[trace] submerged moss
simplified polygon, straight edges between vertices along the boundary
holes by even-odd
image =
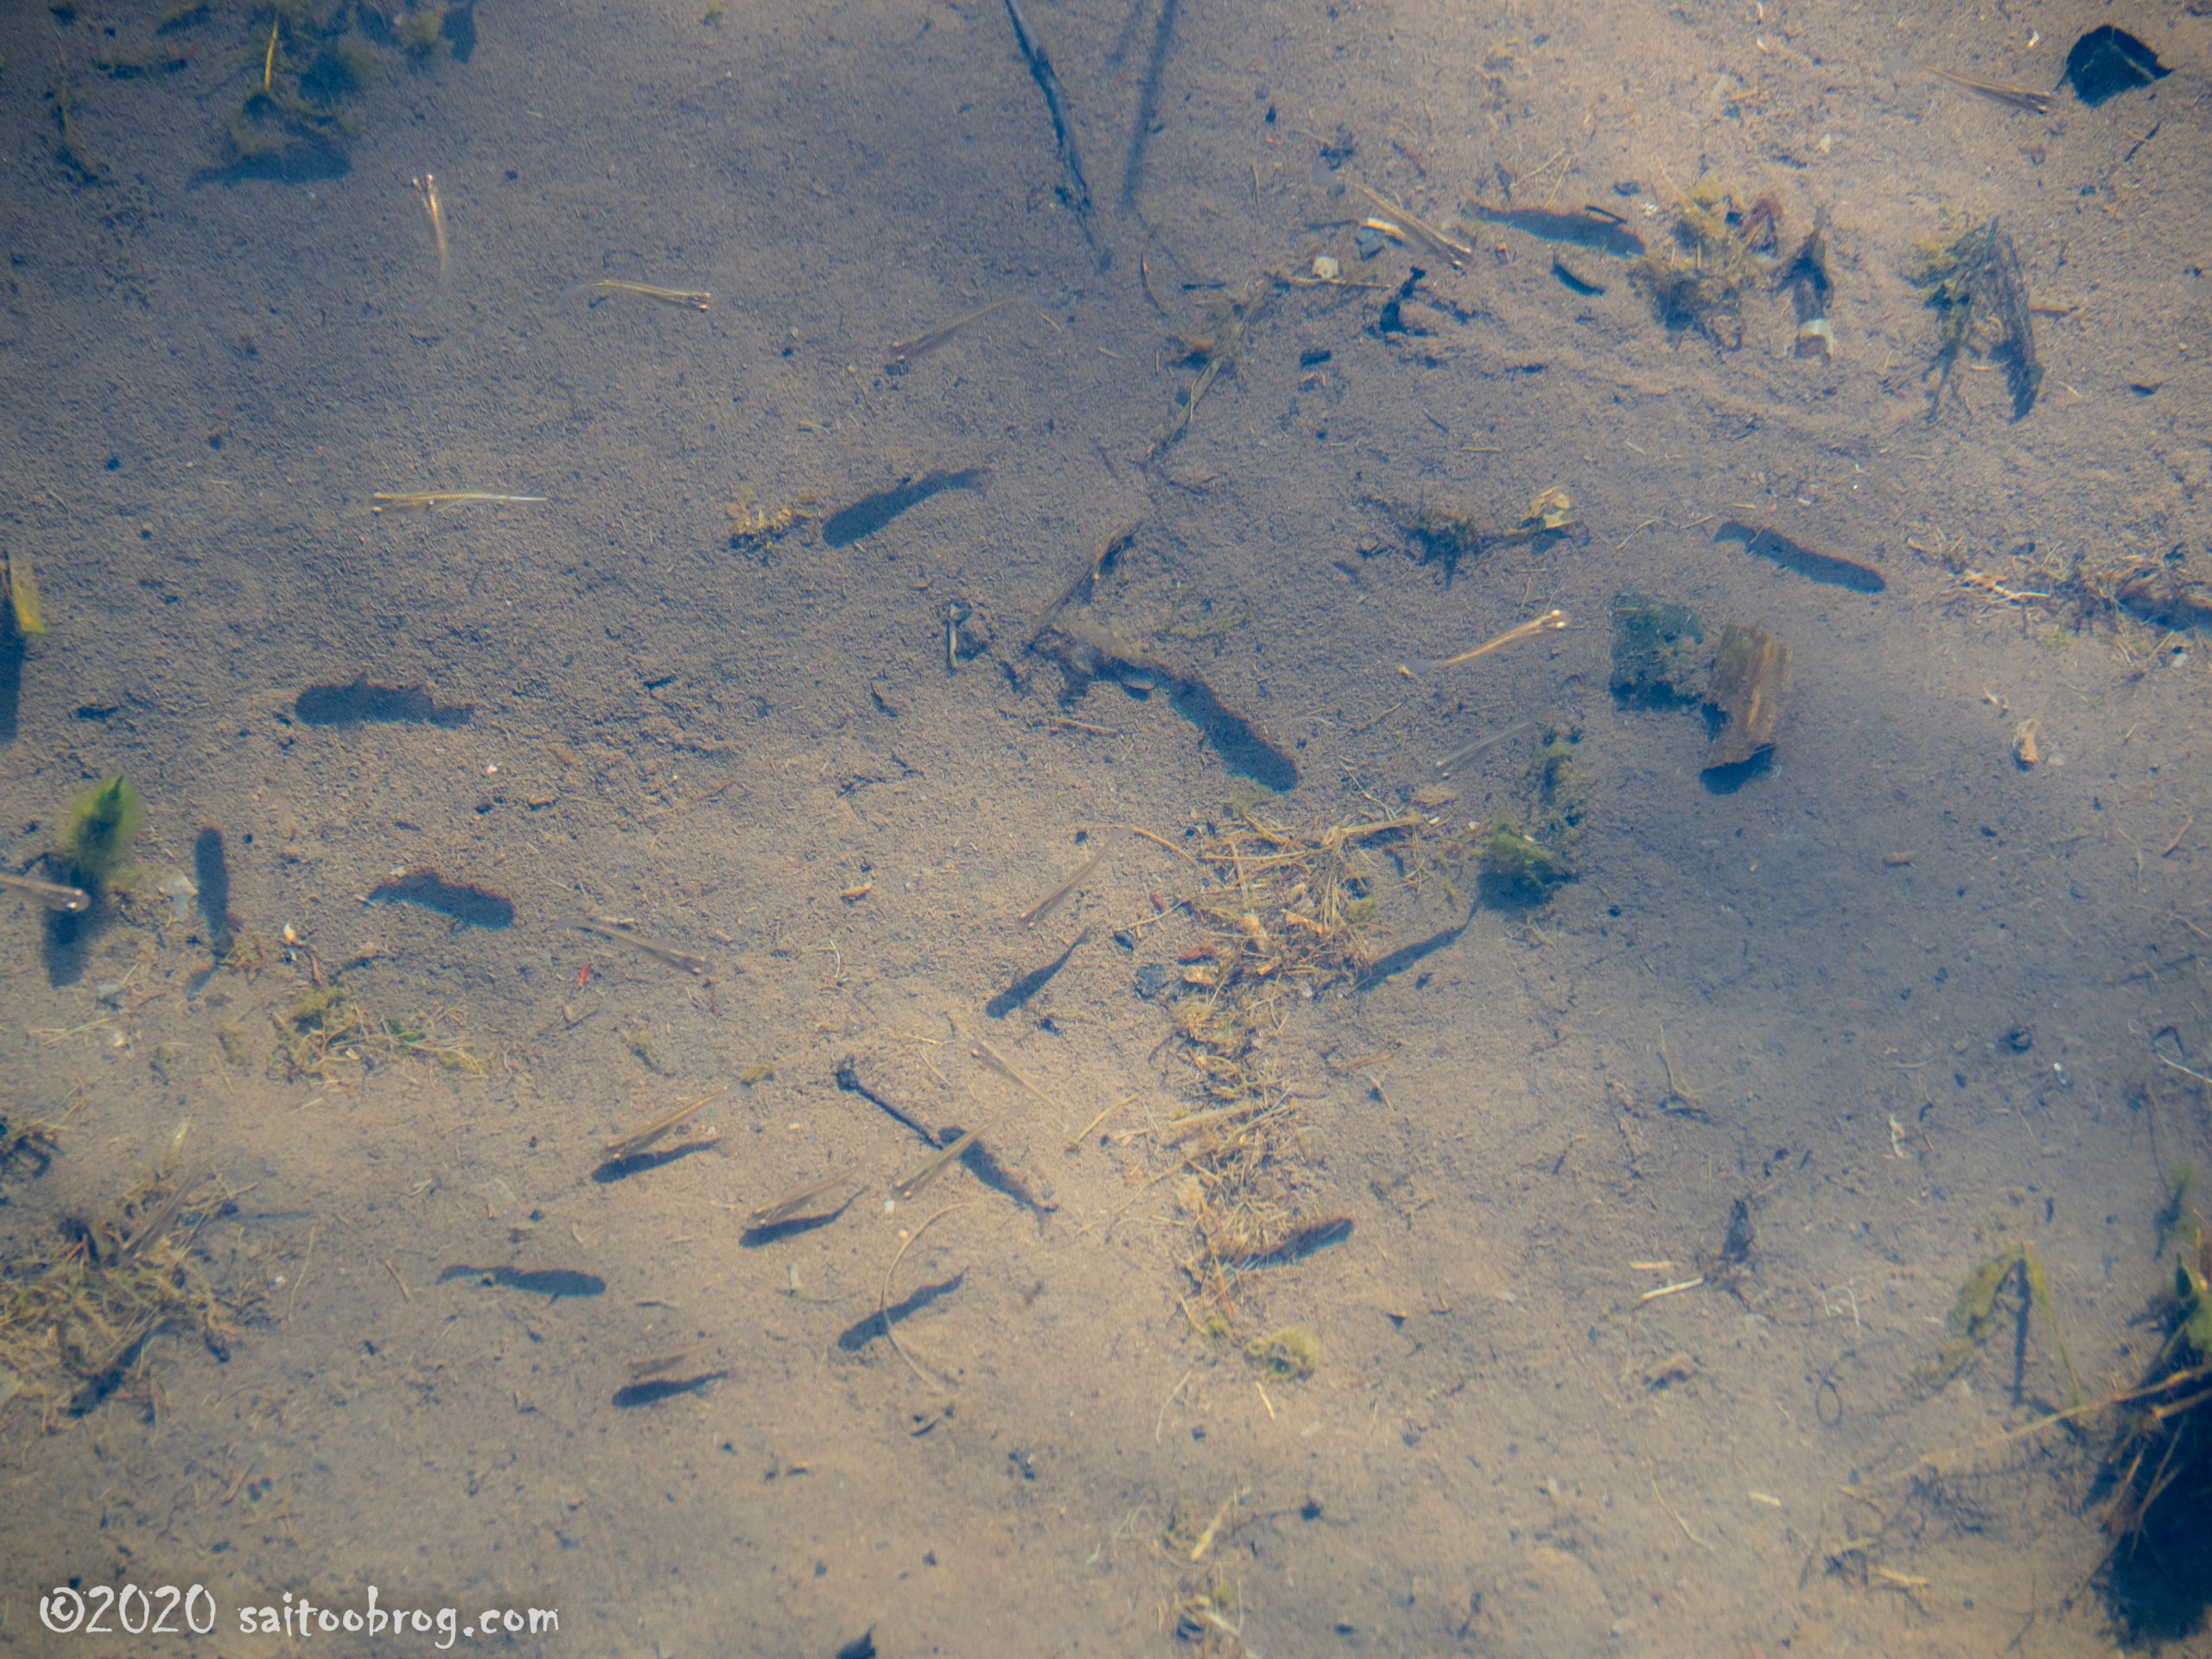
[[[1648,706],[1666,706],[1698,701],[1703,696],[1707,681],[1706,626],[1702,618],[1685,606],[1639,593],[1618,594],[1612,604],[1611,691],[1629,702]]]
[[[1765,198],[1748,207],[1739,202],[1730,188],[1708,173],[1693,184],[1677,209],[1673,246],[1654,246],[1634,268],[1634,279],[1648,292],[1661,321],[1670,329],[1699,331],[1731,350],[1741,342],[1740,311],[1745,300],[1765,278],[1770,269],[1756,250],[1757,242],[1771,241],[1779,214]]]
[[[144,822],[142,798],[124,775],[118,774],[101,782],[78,799],[70,809],[57,851],[77,884],[93,889],[106,884],[126,871],[132,845]]]
[[[1244,1350],[1245,1358],[1271,1381],[1302,1380],[1312,1376],[1317,1368],[1321,1348],[1317,1334],[1307,1326],[1292,1325],[1247,1342]]]
[[[2072,1406],[2079,1406],[2082,1398],[2067,1344],[2058,1331],[2047,1274],[2040,1256],[2023,1240],[1975,1264],[1964,1280],[1946,1324],[1950,1333],[1923,1380],[1941,1385],[1962,1370],[1999,1324],[1999,1300],[2008,1285],[2015,1285],[2023,1342],[2030,1315],[2040,1318],[2050,1335],[2067,1380]]]
[[[423,0],[398,20],[396,33],[403,48],[417,61],[449,54],[452,46],[445,30],[448,7],[436,0]]]
[[[1573,878],[1575,872],[1572,862],[1562,854],[1526,833],[1508,816],[1499,815],[1484,833],[1481,849],[1485,873],[1504,886],[1529,898],[1541,899],[1554,887]]]

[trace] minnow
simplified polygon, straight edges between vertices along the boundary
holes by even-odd
[[[1537,721],[1532,718],[1520,721],[1501,730],[1478,738],[1434,761],[1434,766],[1439,772],[1450,773],[1461,770],[1499,746],[1535,728]]]
[[[91,895],[84,889],[29,876],[0,874],[0,889],[11,890],[48,909],[71,914],[82,913],[91,908]]]
[[[1923,63],[1917,66],[1955,84],[2016,108],[2039,115],[2049,115],[2051,99],[2047,96],[2031,90],[2007,86],[1960,75],[1932,65]]]
[[[547,498],[527,495],[473,491],[373,493],[372,512],[426,510],[450,505],[505,505],[544,503]]]
[[[613,278],[602,278],[580,283],[571,292],[590,294],[628,294],[681,308],[703,312],[709,310],[713,296],[710,291],[684,290]]]
[[[890,355],[887,368],[911,362],[943,345],[961,331],[988,315],[1014,302],[1009,296],[984,304],[910,340],[893,342],[888,348]]]
[[[434,175],[427,172],[410,181],[422,201],[433,233],[438,263],[439,281],[442,283],[448,273],[448,246],[445,223]],[[275,37],[272,29],[272,55]]]
[[[1014,1066],[987,1041],[963,1031],[962,1035],[969,1040],[973,1056],[1001,1077],[1022,1090],[1046,1107],[1055,1111],[1061,1110],[1059,1103]]]
[[[628,1135],[607,1143],[605,1149],[607,1162],[620,1162],[635,1156],[649,1148],[709,1103],[720,1097],[726,1091],[719,1089],[683,1106],[663,1118]]]
[[[1033,926],[1093,874],[1106,857],[1107,849],[1102,847],[1091,858],[1018,918],[1023,926]]]
[[[1462,665],[1516,643],[1567,626],[1567,618],[1563,610],[1554,609],[1519,625],[1473,648],[1443,659],[1417,659],[1409,665],[1402,665],[1401,671],[1411,676],[1418,672],[1427,672]]]
[[[858,1185],[850,1173],[841,1173],[791,1192],[750,1212],[745,1220],[747,1230],[756,1231],[775,1227],[792,1218],[832,1192],[847,1185]]]
[[[626,931],[618,926],[588,918],[577,918],[558,925],[569,929],[586,931],[623,945],[639,953],[695,976],[704,976],[709,966],[705,958]]]
[[[46,631],[36,584],[28,553],[20,549],[11,554],[0,550],[0,594],[8,598],[12,605],[17,632],[26,636],[43,634]]]
[[[891,1197],[899,1202],[910,1199],[933,1181],[979,1141],[982,1128],[970,1128],[945,1146],[891,1188]]]

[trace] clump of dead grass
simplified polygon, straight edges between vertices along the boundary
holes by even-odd
[[[240,1308],[214,1288],[194,1247],[199,1230],[222,1203],[219,1184],[205,1170],[184,1177],[165,1167],[143,1176],[110,1210],[91,1218],[64,1217],[48,1243],[0,1267],[0,1373],[41,1402],[49,1426],[57,1409],[81,1417],[115,1395],[137,1398],[150,1410],[160,1395],[147,1352],[153,1338],[168,1332],[195,1335],[220,1359],[239,1329]]]

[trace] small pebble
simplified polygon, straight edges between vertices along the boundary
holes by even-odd
[[[1332,256],[1322,255],[1315,257],[1313,267],[1313,275],[1318,279],[1326,282],[1332,282],[1338,279],[1341,269],[1339,261]]]
[[[1355,232],[1355,244],[1357,253],[1362,259],[1371,259],[1382,251],[1385,239],[1381,232],[1363,225]]]

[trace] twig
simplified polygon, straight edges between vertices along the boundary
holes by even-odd
[[[1116,1111],[1137,1098],[1136,1095],[1129,1095],[1103,1109],[1080,1130],[1067,1141],[1065,1149],[1071,1152],[1077,1150],[1095,1129]]]
[[[1654,1478],[1650,1483],[1654,1497],[1667,1511],[1693,1544],[1709,1552],[1712,1547],[1692,1532],[1680,1514],[1667,1501],[1660,1491]]]
[[[1665,1068],[1670,1099],[1677,1099],[1690,1106],[1699,1106],[1702,1103],[1700,1096],[1686,1090],[1679,1084],[1667,1044],[1663,1024],[1659,1025],[1659,1051]]]
[[[1155,1423],[1155,1442],[1159,1442],[1164,1426],[1165,1413],[1173,1401],[1195,1373],[1195,1365],[1188,1370],[1163,1399]]]
[[[314,1249],[317,1235],[317,1226],[311,1224],[301,1271],[294,1277],[287,1303],[286,1319],[289,1319],[296,1306],[298,1291],[312,1265]]]
[[[1049,58],[1032,32],[1017,0],[1005,0],[1020,46],[1046,104],[1055,130],[1059,156],[1068,180],[1069,203],[1088,242],[1096,249],[1096,244],[1091,223],[1092,207],[1090,193],[1078,158],[1061,84]]]
[[[888,1292],[897,1268],[908,1249],[938,1220],[976,1202],[971,1199],[955,1204],[934,1213],[918,1226],[903,1243],[887,1269],[879,1294],[878,1319],[893,1350],[926,1386],[932,1381],[899,1343],[888,1313]]]

